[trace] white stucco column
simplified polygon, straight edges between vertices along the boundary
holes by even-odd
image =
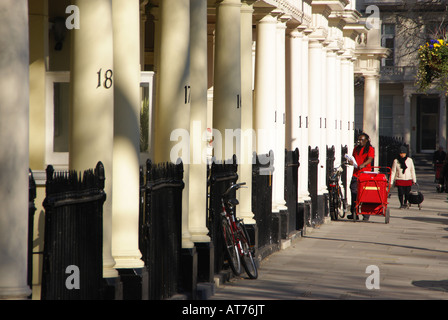
[[[274,211],[287,210],[286,203],[284,197],[285,165],[285,81],[285,57],[285,42],[286,20],[281,17],[277,20],[276,43],[276,58],[275,62],[276,74],[276,86],[275,123],[275,132],[274,157],[275,161],[274,165],[275,169],[273,175],[273,205]]]
[[[439,143],[438,145],[443,147],[446,152],[447,149],[447,125],[446,120],[447,122],[446,107],[446,97],[443,93],[440,96],[439,122]]]
[[[349,63],[348,59],[343,55],[341,58],[341,110],[340,117],[341,123],[340,121],[341,127],[341,145],[343,146],[347,145],[348,149],[348,154],[351,155],[353,148],[353,141],[349,141],[349,102],[350,104],[348,91],[349,79]]]
[[[1,205],[0,226],[0,299],[25,299],[32,293],[27,284],[28,220],[28,199],[29,137],[29,60],[28,13],[28,0],[6,0],[0,2],[0,63],[0,143],[2,151],[0,155],[0,201]]]
[[[190,5],[190,21],[191,25],[190,34],[191,39],[190,60],[190,81],[193,85],[191,87],[190,136],[190,146],[192,162],[190,165],[189,220],[189,227],[192,237],[192,242],[209,242],[208,229],[206,226],[207,214],[206,201],[207,203],[207,171],[205,155],[207,148],[207,141],[202,135],[206,132],[207,126],[207,0],[191,0]]]
[[[309,89],[308,125],[309,131],[308,142],[312,149],[319,146],[319,154],[325,151],[321,149],[321,134],[320,130],[321,124],[321,116],[322,100],[324,97],[321,91],[322,79],[322,43],[319,41],[314,39],[310,39],[309,44],[309,65],[310,71],[308,75]]]
[[[375,148],[375,165],[379,165],[379,97],[379,75],[375,74],[364,74],[365,83],[364,84],[364,97],[363,120],[363,131],[369,135],[371,141],[371,145]]]
[[[302,79],[301,75],[302,59],[302,52],[301,48],[302,42],[302,35],[296,28],[287,35],[287,50],[286,54],[287,58],[286,78],[287,80],[286,84],[287,104],[286,116],[287,126],[287,132],[285,144],[287,149],[292,150],[298,147],[300,153],[301,134],[302,130],[301,115]]]
[[[403,126],[403,131],[404,143],[409,144],[411,143],[411,100],[412,94],[409,90],[405,90],[403,95],[404,105]]]
[[[155,163],[170,161],[175,163],[179,157],[183,161],[184,169],[184,175],[183,179],[185,184],[182,197],[182,248],[193,248],[194,244],[191,240],[189,228],[189,164],[191,160],[189,132],[190,128],[190,115],[191,87],[196,84],[190,83],[190,0],[165,0],[160,3],[160,43],[157,90],[158,100],[157,98],[155,129]]]
[[[237,160],[240,161],[240,141],[237,130],[241,128],[241,99],[241,62],[240,58],[241,46],[241,0],[223,0],[217,2],[215,38],[214,90],[213,111],[213,126],[220,134],[222,138],[221,147],[216,137],[214,144],[214,155],[218,161],[231,159],[233,154],[237,154]]]
[[[326,97],[327,103],[327,111],[326,115],[327,119],[326,124],[327,124],[326,133],[326,139],[328,147],[336,146],[337,138],[336,120],[337,100],[336,83],[338,82],[336,76],[336,59],[337,53],[331,48],[327,48],[327,75],[326,79],[327,87]]]
[[[140,14],[139,0],[112,0],[114,59],[114,115],[113,186],[112,213],[112,253],[116,262],[115,269],[140,268],[144,266],[139,248],[139,156],[140,150],[139,146],[140,138],[139,128],[140,108],[140,40],[139,36],[140,24],[139,18]]]
[[[309,156],[308,152],[309,140],[309,65],[306,61],[309,61],[309,37],[302,33],[301,54],[301,62],[300,66],[301,70],[300,74],[301,82],[300,112],[299,121],[299,125],[301,133],[301,138],[299,142],[300,163],[299,172],[299,185],[298,202],[302,202],[310,200],[310,195],[308,189],[308,162]]]
[[[320,139],[319,154],[318,177],[318,194],[322,194],[327,193],[326,179],[327,175],[326,169],[327,141],[327,97],[324,95],[328,95],[327,88],[327,79],[329,75],[327,71],[327,43],[324,42],[321,52],[321,96],[321,107],[319,121],[319,135]]]
[[[275,116],[276,94],[276,70],[271,66],[276,60],[276,30],[277,22],[276,18],[271,15],[266,15],[257,23],[257,33],[255,71],[255,82],[254,103],[255,107],[254,114],[254,126],[257,136],[257,154],[266,154],[271,150],[275,151]],[[277,159],[277,155],[274,153],[274,166],[276,166]]]
[[[341,165],[341,149],[342,145],[341,134],[341,123],[342,125],[341,116],[341,57],[339,51],[336,56],[335,77],[336,81],[335,90],[335,96],[334,105],[335,103],[334,127],[336,132],[335,135],[335,166]]]
[[[241,121],[241,129],[244,134],[241,139],[241,158],[239,168],[239,180],[246,183],[246,188],[238,190],[239,194],[238,197],[240,202],[239,209],[239,216],[244,219],[245,224],[255,224],[254,215],[252,211],[252,153],[255,149],[253,132],[253,121],[252,117],[253,111],[253,99],[252,95],[253,71],[252,54],[253,32],[252,24],[253,4],[254,1],[242,1],[241,12],[241,92],[242,96]]]
[[[71,61],[71,78],[69,154],[69,169],[80,172],[95,167],[99,160],[104,164],[106,178],[104,189],[107,197],[103,207],[103,278],[110,278],[117,277],[118,273],[113,267],[115,263],[111,253],[112,229],[112,212],[113,160],[114,105],[113,46],[112,5],[111,0],[78,0],[73,3],[78,6],[80,13],[80,28],[71,30],[72,34]]]
[[[349,115],[348,119],[350,126],[348,133],[348,141],[350,141],[353,147],[355,128],[355,104],[354,81],[354,63],[355,59],[353,58],[348,61],[348,91],[349,111],[348,115]],[[379,143],[376,146],[376,153],[379,154]],[[379,125],[379,109],[378,109],[377,119],[378,127]],[[378,162],[375,162],[376,167],[378,164]],[[379,108],[379,100],[378,101],[378,108]],[[379,88],[379,82],[378,84],[378,90]],[[379,99],[379,95],[378,98]]]

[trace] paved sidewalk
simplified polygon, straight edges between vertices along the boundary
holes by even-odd
[[[282,300],[303,299],[448,299],[448,208],[447,193],[436,193],[434,181],[434,172],[428,169],[417,171],[420,189],[424,194],[425,198],[420,211],[416,206],[409,209],[400,209],[396,190],[392,190],[388,205],[391,210],[390,224],[385,224],[382,216],[373,217],[367,222],[354,222],[350,220],[334,221],[324,225],[296,241],[289,247],[268,257],[261,263],[258,280],[236,278],[217,288],[210,300],[278,299]],[[366,281],[378,273],[366,273],[366,268],[372,265],[378,267],[379,276],[379,289],[367,289]]]

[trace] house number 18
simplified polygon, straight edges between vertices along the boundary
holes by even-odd
[[[104,72],[104,76],[105,80],[103,82],[102,79],[102,69],[99,69],[98,73],[97,71],[98,79],[98,83],[96,88],[98,88],[103,85],[105,87],[103,88],[110,89],[113,83],[112,79],[113,73],[111,69],[109,69]]]

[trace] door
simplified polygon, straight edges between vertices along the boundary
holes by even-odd
[[[418,152],[425,153],[433,153],[436,149],[436,145],[438,136],[439,126],[439,115],[438,117],[440,99],[437,97],[424,97],[420,96],[418,100],[417,117],[417,124],[418,130],[417,134]]]
[[[436,145],[438,126],[438,118],[437,114],[431,113],[421,113],[420,121],[421,141],[421,152],[425,153],[426,152],[434,152],[436,149]]]

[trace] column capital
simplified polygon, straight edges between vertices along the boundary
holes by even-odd
[[[257,18],[257,23],[260,24],[277,24],[277,19],[274,14],[269,13],[263,16],[258,19]]]
[[[375,73],[363,73],[362,76],[367,80],[379,80],[380,76],[379,74]]]
[[[303,38],[304,36],[304,34],[297,28],[290,28],[292,29],[287,29],[287,33],[286,35],[292,38]]]
[[[410,99],[412,97],[413,91],[404,89],[403,92],[403,97],[406,99]]]
[[[244,13],[252,13],[254,12],[253,3],[257,1],[255,0],[242,0],[241,3],[241,12]]]
[[[216,6],[228,6],[241,7],[242,3],[241,4],[241,0],[216,0]]]

